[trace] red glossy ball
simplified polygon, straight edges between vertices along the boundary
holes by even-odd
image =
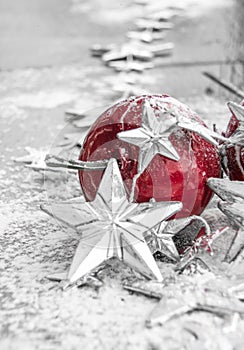
[[[226,166],[225,166],[227,174],[231,180],[242,181],[244,181],[244,147],[243,147],[236,145],[235,146],[227,147],[226,150]],[[232,114],[225,134],[226,137],[230,137],[232,135],[239,125],[239,121],[238,120],[234,114]],[[244,101],[240,104],[244,105]]]
[[[175,161],[158,154],[154,156],[147,168],[137,179],[134,195],[134,202],[146,202],[153,198],[157,201],[180,201],[184,204],[182,211],[176,214],[176,218],[198,215],[203,211],[212,196],[212,192],[205,183],[209,177],[219,177],[221,173],[220,161],[218,153],[215,147],[193,132],[177,127],[168,138],[180,156],[180,161]],[[137,173],[139,147],[117,139],[117,133],[124,131],[141,127],[142,102],[147,99],[159,118],[164,118],[166,115],[157,113],[165,107],[174,108],[188,118],[202,122],[196,114],[185,105],[167,95],[149,95],[131,98],[120,102],[112,106],[100,116],[91,128],[84,143],[79,159],[84,161],[117,158],[126,190],[129,198],[132,187],[132,179]],[[98,188],[103,172],[99,171],[79,171],[80,182],[87,200],[92,202]]]

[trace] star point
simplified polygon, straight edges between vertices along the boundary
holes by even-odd
[[[150,231],[152,228],[173,215],[181,209],[182,204],[179,202],[160,202],[132,203],[128,201],[122,178],[116,160],[111,159],[108,164],[93,202],[83,202],[78,199],[70,200],[63,204],[53,204],[51,208],[41,207],[45,212],[72,227],[79,233],[83,234],[75,254],[68,275],[69,282],[72,283],[82,278],[94,270],[108,259],[115,257],[124,262],[144,275],[149,278],[155,278],[159,281],[162,281],[162,276],[158,267],[144,238],[146,232]]]

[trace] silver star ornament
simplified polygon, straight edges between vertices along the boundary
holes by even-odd
[[[47,155],[47,150],[43,149],[37,149],[30,147],[26,146],[28,147],[25,147],[25,151],[29,154],[14,159],[15,162],[18,163],[24,164],[25,167],[30,168],[36,171],[42,171],[40,172],[47,171],[51,171],[56,172],[57,170],[53,168],[47,166],[45,159]]]
[[[120,140],[136,145],[140,148],[138,163],[138,173],[142,173],[147,167],[156,154],[164,156],[175,161],[179,161],[180,158],[176,150],[170,141],[169,138],[174,129],[179,127],[196,133],[213,145],[217,146],[218,144],[215,138],[223,140],[226,140],[226,138],[211,130],[201,124],[197,121],[189,118],[184,115],[177,112],[176,108],[172,107],[170,109],[167,107],[160,111],[161,114],[167,114],[172,118],[158,118],[155,114],[153,109],[148,101],[144,101],[142,107],[142,116],[141,127],[118,133],[117,136]]]
[[[77,231],[82,237],[75,254],[68,275],[68,280],[70,284],[74,284],[109,259],[115,257],[124,262],[144,275],[149,278],[155,278],[159,281],[163,280],[159,269],[143,236],[156,225],[170,217],[180,210],[182,206],[181,202],[162,202],[130,203],[127,199],[126,193],[121,175],[116,160],[111,159],[105,171],[95,198],[93,202],[84,202],[83,198],[74,199],[64,203],[41,207],[45,212],[63,222]]]
[[[148,101],[144,101],[142,108],[142,118],[141,127],[134,129],[118,133],[117,136],[119,139],[137,146],[140,148],[138,163],[138,173],[142,173],[147,167],[156,154],[159,154],[176,161],[180,159],[178,154],[174,147],[168,138],[172,132],[175,127],[175,123],[171,121],[169,125],[166,124],[165,120],[162,121],[155,116],[153,108],[150,105]]]

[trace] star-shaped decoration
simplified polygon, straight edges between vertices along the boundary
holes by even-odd
[[[173,28],[174,27],[173,23],[167,21],[165,22],[160,22],[156,20],[150,19],[142,19],[142,18],[135,21],[135,26],[136,24],[137,28],[143,30],[151,28],[154,31],[158,31],[169,30]]]
[[[244,106],[238,104],[233,102],[228,102],[228,104],[227,104],[231,112],[237,119],[239,123],[239,124],[237,128],[234,132],[228,139],[229,142],[233,144],[237,144],[243,147],[244,147]]]
[[[181,258],[176,267],[175,270],[181,273],[186,270],[191,271],[194,267],[194,271],[203,270],[211,271],[211,267],[209,265],[206,261],[206,258],[213,254],[212,246],[215,242],[221,236],[227,231],[229,227],[224,227],[215,231],[210,234],[210,228],[205,226],[206,230],[206,234],[197,236],[196,235],[192,245],[189,245],[188,249],[185,250],[183,255],[181,255]],[[207,251],[208,255],[205,255]]]
[[[175,232],[169,228],[168,227],[168,223],[170,223],[165,221],[160,224],[151,230],[150,235],[146,236],[145,238],[148,245],[149,246],[152,253],[155,254],[159,253],[174,261],[175,262],[179,261],[180,257],[174,242],[173,237],[175,236]],[[170,222],[173,221],[172,219]]]
[[[150,46],[150,50],[154,56],[155,57],[162,57],[166,56],[171,55],[174,48],[174,44],[170,42],[166,42],[166,43],[157,44],[153,45]]]
[[[210,129],[206,127],[196,120],[189,118],[183,114],[180,114],[174,106],[169,107],[171,108],[165,107],[165,112],[169,113],[170,114],[174,117],[176,118],[176,124],[180,127],[187,130],[194,132],[203,138],[210,143],[216,146],[218,146],[218,142],[214,139],[225,141],[227,140],[225,137]]]
[[[119,139],[137,146],[140,148],[138,163],[138,173],[142,173],[147,167],[156,154],[159,154],[176,161],[180,160],[177,152],[172,144],[168,138],[172,132],[175,127],[175,122],[170,120],[168,124],[164,119],[163,121],[159,119],[155,116],[153,108],[150,105],[148,101],[144,101],[142,108],[142,116],[141,127],[134,129],[118,133],[117,136]]]
[[[190,119],[183,115],[180,115],[174,107],[169,108],[165,106],[163,110],[160,111],[161,114],[168,114],[171,118],[166,119],[164,118],[157,118],[152,107],[148,101],[144,101],[142,107],[142,116],[141,127],[134,129],[118,133],[117,136],[120,140],[136,145],[140,148],[138,163],[138,173],[142,173],[147,167],[155,155],[158,154],[162,155],[170,159],[177,161],[179,160],[179,155],[170,141],[169,138],[174,129],[179,127],[196,133],[212,144],[217,146],[218,144],[215,138],[226,140],[224,137],[202,125],[198,121]]]
[[[94,44],[90,49],[91,53],[93,57],[102,57],[103,55],[104,54],[112,50],[116,49],[116,45],[114,44],[103,45],[99,44]]]
[[[78,199],[71,200],[65,203],[42,206],[42,210],[75,229],[78,233],[82,233],[82,237],[75,254],[68,275],[68,280],[71,285],[91,272],[109,259],[115,257],[131,266],[149,278],[155,278],[159,281],[162,281],[162,276],[156,263],[143,236],[156,225],[165,220],[181,209],[182,205],[180,202],[165,202],[131,203],[127,200],[126,193],[121,175],[116,160],[111,159],[105,171],[95,198],[94,202],[85,202]]]
[[[138,62],[128,57],[127,60],[123,61],[110,61],[108,65],[116,70],[116,71],[121,72],[123,71],[128,72],[133,71],[138,72],[142,72],[147,69],[150,69],[154,67],[154,64],[150,62]]]
[[[58,282],[60,282],[62,285],[63,290],[67,289],[74,286],[79,287],[88,286],[93,288],[96,289],[100,288],[103,284],[103,282],[99,279],[96,277],[97,273],[95,273],[84,276],[85,277],[81,279],[74,285],[70,285],[68,279],[68,272],[66,271],[60,271],[46,277],[51,281]]]
[[[138,40],[145,43],[150,43],[157,40],[161,40],[165,38],[165,34],[163,33],[153,32],[150,28],[142,31],[130,31],[127,33],[127,37],[130,39],[134,40]]]
[[[146,236],[146,240],[153,254],[158,253],[176,262],[180,262],[180,254],[181,254],[190,247],[193,247],[196,241],[196,239],[203,227],[205,230],[205,236],[210,238],[210,228],[207,222],[202,217],[198,216],[190,216],[190,217],[178,219],[174,219],[169,221],[163,222],[153,229],[151,235]]]
[[[46,156],[48,152],[47,150],[41,149],[37,149],[30,147],[25,147],[25,151],[29,154],[14,159],[15,162],[24,164],[26,168],[27,167],[30,168],[36,171],[47,171],[45,170],[53,171],[57,171],[56,169],[48,167],[45,161]]]
[[[173,18],[174,17],[179,13],[179,9],[178,11],[175,9],[167,9],[161,10],[157,3],[156,4],[151,6],[151,11],[153,12],[148,15],[147,16],[148,19],[161,22],[166,22]]]
[[[125,44],[120,47],[117,49],[112,50],[106,53],[102,56],[103,61],[106,63],[113,61],[126,60],[129,58],[131,58],[135,60],[146,61],[150,61],[152,60],[154,56],[152,52],[148,49],[142,48],[137,42],[135,43],[131,43]]]
[[[210,178],[207,183],[208,185],[223,201],[219,203],[218,207],[228,218],[233,227],[237,231],[234,237],[231,245],[227,253],[226,259],[232,261],[244,247],[244,182],[240,181],[231,181],[226,178],[224,179]]]
[[[240,202],[244,201],[244,182],[240,181],[232,181],[227,178],[220,179],[218,178],[210,178],[207,183],[210,188],[224,201],[231,202],[235,202],[239,201]]]
[[[244,305],[236,296],[231,293],[231,287],[229,287],[229,279],[225,278],[217,279],[213,274],[211,279],[203,283],[197,283],[186,281],[177,284],[165,286],[162,292],[162,297],[160,301],[150,314],[145,324],[150,327],[158,324],[162,325],[174,318],[176,318],[189,313],[204,311],[223,317],[237,313],[240,315],[244,315]]]

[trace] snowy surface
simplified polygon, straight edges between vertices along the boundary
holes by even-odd
[[[110,74],[99,62],[87,62],[40,68],[21,68],[16,70],[0,72],[0,128],[1,132],[0,147],[0,192],[0,349],[4,350],[101,349],[202,349],[243,350],[244,338],[243,334],[244,320],[236,313],[232,313],[227,317],[220,317],[211,313],[197,312],[173,318],[162,326],[146,327],[146,320],[159,301],[141,295],[131,294],[123,288],[123,284],[135,284],[143,288],[162,293],[165,286],[170,286],[173,295],[178,286],[195,286],[218,276],[222,289],[243,279],[243,260],[231,266],[223,260],[234,232],[231,228],[213,244],[214,256],[205,253],[204,258],[211,269],[212,274],[201,269],[198,273],[176,274],[174,264],[158,262],[165,283],[159,285],[148,281],[128,268],[115,261],[111,261],[99,275],[104,284],[98,291],[88,286],[62,291],[58,283],[49,281],[46,276],[68,268],[79,239],[75,233],[49,217],[40,210],[40,204],[52,200],[63,200],[81,195],[77,174],[65,172],[41,174],[14,162],[13,158],[25,155],[24,147],[29,146],[39,150],[48,149],[52,151],[64,134],[75,130],[65,122],[64,111],[68,108],[111,104],[120,97],[120,92],[112,92],[110,83],[104,78]],[[179,84],[175,80],[176,92],[175,97],[186,103],[202,117],[210,127],[214,123],[220,131],[224,130],[229,118],[229,113],[225,104],[226,100],[196,92],[192,95],[183,90],[179,93]],[[155,79],[160,74],[164,75],[159,67],[144,75],[141,87],[149,92],[168,92],[163,80]],[[229,223],[216,206],[217,201],[215,197],[203,214],[204,218],[208,220],[213,232]],[[77,157],[78,151],[60,149],[60,154],[73,158]],[[78,2],[73,1],[73,11],[77,11]],[[195,81],[200,80],[200,72],[195,73]],[[171,73],[177,77],[177,70]],[[174,82],[170,88],[171,94]]]

